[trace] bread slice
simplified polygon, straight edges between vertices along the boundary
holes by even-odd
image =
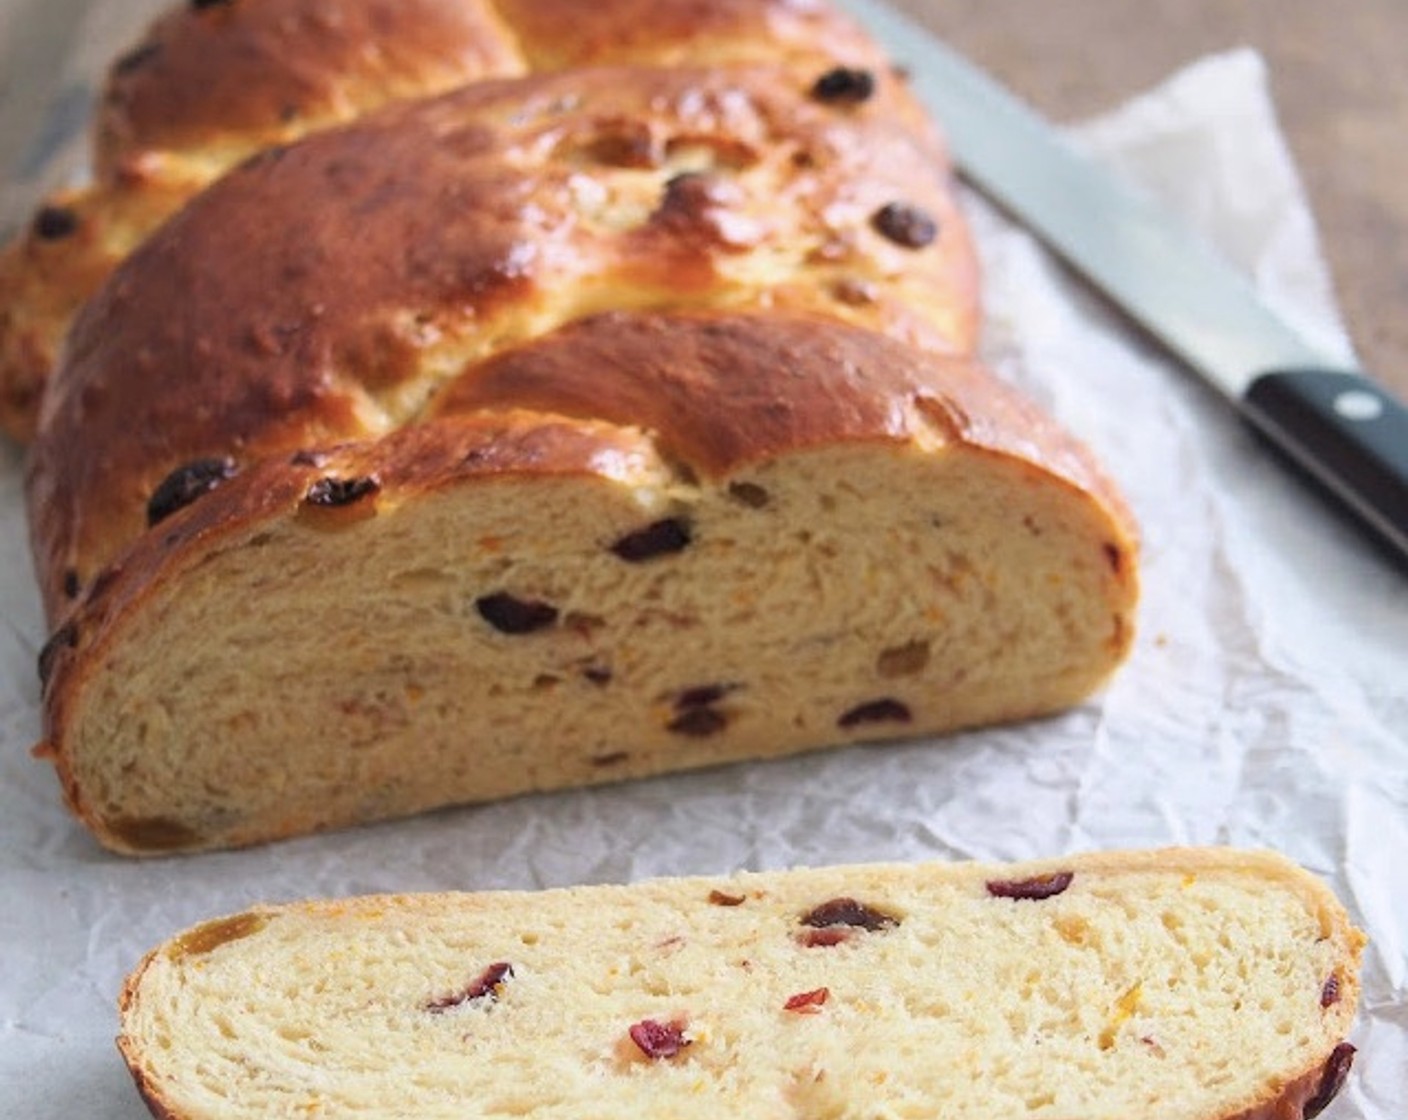
[[[149,954],[123,989],[119,1046],[153,1114],[175,1120],[266,1120],[271,1117],[608,1119],[858,1120],[879,1117],[1064,1120],[1309,1120],[1334,1096],[1350,1067],[1362,937],[1324,885],[1278,856],[1218,849],[1087,855],[1018,865],[877,865],[660,881],[541,892],[386,896],[257,908],[190,929]]]

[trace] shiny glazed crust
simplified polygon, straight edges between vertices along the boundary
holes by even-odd
[[[56,763],[69,804],[108,847],[133,853],[240,845],[488,798],[1042,715],[1072,705],[1101,684],[1130,649],[1138,551],[1128,511],[1086,451],[972,361],[978,314],[974,247],[954,201],[944,147],[895,76],[874,63],[875,47],[813,3],[674,3],[614,39],[605,30],[640,4],[605,5],[553,40],[553,6],[497,4],[531,66],[592,66],[488,80],[398,104],[256,153],[196,195],[128,255],[79,313],[44,401],[27,471],[31,537],[53,634],[40,659],[47,715],[42,753]],[[166,46],[119,76],[130,129],[105,128],[113,152],[181,140],[175,125],[143,110],[142,83],[176,80],[180,37],[208,34],[186,14],[156,33]],[[265,101],[255,96],[239,135],[252,138]]]
[[[941,147],[883,95],[858,111],[820,104],[806,94],[812,75],[773,70],[628,69],[479,84],[257,157],[207,191],[132,255],[76,322],[61,379],[45,401],[43,431],[33,450],[35,538],[51,618],[63,614],[62,583],[85,585],[141,531],[147,498],[166,475],[186,462],[239,449],[242,459],[337,440],[375,436],[414,419],[441,382],[507,343],[606,308],[815,309],[939,351],[967,352],[976,333],[976,287],[971,243],[943,179]],[[897,198],[921,207],[939,226],[937,240],[919,251],[897,245],[870,227],[870,216]],[[146,439],[126,439],[134,416],[150,417]]]
[[[0,429],[25,442],[33,438],[43,386],[58,358],[60,342],[75,312],[122,259],[185,201],[239,161],[260,150],[357,117],[391,102],[427,97],[478,81],[583,65],[729,65],[786,60],[805,70],[829,65],[879,66],[879,54],[853,23],[824,5],[795,0],[606,0],[587,5],[558,0],[240,0],[236,3],[180,4],[113,63],[95,119],[93,187],[61,192],[45,202],[28,228],[0,253]]]
[[[1272,853],[1177,849],[1089,854],[1027,863],[838,867],[525,893],[390,895],[262,907],[193,927],[152,951],[129,977],[120,998],[120,1049],[153,1115],[181,1120],[233,1120],[314,1105],[334,1111],[352,1101],[383,1115],[428,1118],[491,1105],[510,1091],[530,1114],[550,1118],[605,1105],[613,1116],[865,1114],[891,1106],[973,1120],[1021,1108],[1035,1117],[1081,1115],[1103,1120],[1309,1120],[1333,1098],[1349,1071],[1363,937],[1321,882]],[[683,1046],[673,1053],[644,1053],[627,1028],[645,1020],[680,1027]]]

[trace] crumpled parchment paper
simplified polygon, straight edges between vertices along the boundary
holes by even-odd
[[[364,892],[625,881],[651,875],[882,859],[1019,858],[1102,847],[1211,844],[1275,847],[1328,879],[1370,935],[1355,1073],[1327,1120],[1399,1120],[1408,1090],[1408,584],[1270,460],[1222,403],[1158,353],[1009,223],[972,196],[968,204],[986,262],[987,354],[994,365],[1090,443],[1121,482],[1142,524],[1144,598],[1134,658],[1100,698],[1055,719],[902,746],[854,749],[460,810],[236,853],[136,862],[105,855],[64,812],[51,769],[27,754],[40,731],[35,655],[45,634],[26,553],[19,450],[0,443],[0,1072],[0,1116],[134,1120],[146,1114],[113,1047],[119,984],[145,950],[188,924],[259,901]],[[1277,127],[1260,57],[1242,51],[1201,61],[1150,94],[1075,132],[1079,141],[1146,184],[1252,274],[1266,295],[1332,351],[1351,356],[1338,322],[1308,207]],[[894,45],[902,58],[923,49],[914,42]]]

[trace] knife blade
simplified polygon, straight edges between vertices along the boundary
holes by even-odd
[[[912,20],[878,0],[845,0],[845,6],[875,34],[908,73],[913,90],[940,122],[962,176],[1021,223],[1236,407],[1252,428],[1335,499],[1401,562],[1408,563],[1408,406],[1361,370],[1341,368],[1273,312],[1240,273],[1149,196],[1075,148],[1014,94]]]

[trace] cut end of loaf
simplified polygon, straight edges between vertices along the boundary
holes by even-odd
[[[1277,856],[1218,850],[1099,854],[1031,864],[845,867],[519,894],[388,896],[267,908],[197,927],[151,953],[123,994],[121,1048],[155,1114],[197,1120],[354,1113],[419,1120],[474,1115],[843,1118],[870,1116],[1124,1120],[1299,1120],[1323,1107],[1347,1074],[1363,939],[1325,887]]]
[[[914,737],[1064,709],[1097,687],[1128,651],[1134,548],[1106,507],[1070,482],[993,451],[923,433],[799,451],[705,478],[662,460],[651,439],[616,426],[518,413],[409,428],[392,450],[353,448],[256,469],[231,479],[158,525],[52,654],[53,741],[69,795],[105,844],[132,853],[227,846],[539,790],[589,784],[853,742]]]

